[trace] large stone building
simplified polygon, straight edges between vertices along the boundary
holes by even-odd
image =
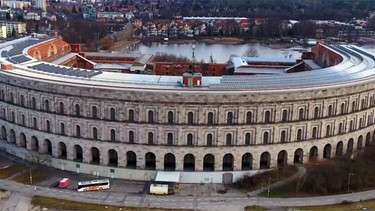
[[[0,44],[2,67],[0,71],[0,118],[1,135],[0,148],[19,157],[30,159],[30,155],[36,154],[49,158],[51,165],[57,168],[83,173],[94,174],[99,171],[102,176],[141,180],[153,180],[165,171],[173,172],[179,182],[205,183],[212,182],[232,182],[246,174],[253,174],[260,170],[272,168],[282,165],[306,163],[313,160],[328,159],[348,153],[354,153],[370,143],[374,138],[375,84],[375,57],[362,49],[354,46],[336,46],[320,45],[313,48],[314,61],[320,68],[302,72],[273,75],[234,75],[203,77],[199,75],[169,76],[125,74],[64,67],[45,62],[70,49],[69,45],[64,45],[59,38],[43,37],[28,37]],[[187,83],[191,78],[193,83]]]

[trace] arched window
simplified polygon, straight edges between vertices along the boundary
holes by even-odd
[[[343,128],[344,130],[343,125],[341,122],[339,125],[339,134],[343,134],[344,132]]]
[[[129,109],[128,114],[128,118],[129,122],[134,122],[134,110],[133,109]]]
[[[129,131],[129,135],[128,133],[129,139],[129,143],[134,144],[132,143],[136,143],[135,142],[134,132],[133,131]]]
[[[50,132],[50,121],[48,120],[46,120],[46,131],[49,132]]]
[[[47,100],[45,100],[44,107],[45,107],[45,111],[49,112],[50,111],[49,106],[49,101]]]
[[[301,108],[299,110],[299,120],[304,120],[304,110],[305,109]]]
[[[148,123],[154,123],[154,112],[151,110],[149,110],[148,113]]]
[[[227,124],[233,124],[233,113],[232,112],[228,112],[227,115]]]
[[[315,139],[318,137],[317,131],[317,127],[313,127],[312,134],[312,138]]]
[[[251,134],[250,133],[246,133],[245,136],[245,145],[251,145]]]
[[[96,127],[93,127],[92,132],[92,136],[94,140],[97,140],[98,138],[98,131]]]
[[[98,117],[97,107],[96,106],[92,106],[92,118],[97,119]]]
[[[214,122],[213,113],[211,112],[209,112],[207,116],[207,123],[210,125],[214,124]]]
[[[172,133],[168,133],[167,138],[167,145],[171,146],[172,144],[173,146],[173,134]]]
[[[37,124],[37,120],[34,116],[33,121],[33,127],[34,129],[38,129]]]
[[[227,146],[231,146],[232,144],[232,135],[233,134],[230,133],[226,134],[226,144]]]
[[[111,129],[110,132],[110,141],[114,141],[112,142],[116,141],[116,133],[114,129]]]
[[[355,127],[354,129],[354,124],[352,119],[350,122],[349,129],[350,127],[350,131],[354,131]]]
[[[174,116],[172,111],[169,111],[168,114],[168,122],[169,124],[173,124],[174,122]]]
[[[64,114],[64,104],[65,103],[61,102],[59,104],[59,112],[60,114]]]
[[[115,108],[111,108],[110,111],[110,119],[112,120],[116,120],[116,113]]]
[[[194,117],[193,112],[189,112],[188,115],[188,124],[194,124]]]
[[[32,96],[31,105],[32,109],[36,109],[36,99],[33,97]]]
[[[288,120],[288,114],[287,110],[283,110],[282,115],[282,122],[287,122]]]
[[[263,144],[268,144],[269,142],[269,133],[268,132],[264,132],[263,135]]]
[[[79,125],[76,125],[76,137],[81,137],[81,129]]]
[[[24,96],[22,94],[20,97],[20,102],[21,106],[24,106],[25,104],[24,100]]]
[[[343,103],[341,104],[340,113],[343,114],[345,113],[345,103]]]
[[[26,124],[25,115],[22,114],[21,117],[21,123],[24,127]]]
[[[316,107],[314,109],[314,119],[320,118],[319,117],[319,109],[320,108]]]
[[[15,122],[15,114],[12,110],[11,115],[11,122]]]
[[[207,134],[207,138],[206,143],[207,141],[207,146],[213,146],[213,138],[212,134]]]
[[[356,110],[356,102],[354,101],[352,101],[352,112],[355,112]]]
[[[154,144],[154,136],[152,132],[149,132],[148,135],[148,144]]]
[[[13,92],[11,92],[10,95],[10,102],[13,103],[14,103],[14,99]]]
[[[282,143],[286,143],[286,132],[284,130],[281,132],[280,141]]]
[[[359,128],[362,128],[363,126],[363,121],[361,117],[359,120]]]
[[[65,135],[65,127],[64,123],[61,123],[60,126],[60,133],[63,135]]]
[[[366,99],[362,99],[361,102],[361,108],[364,109],[367,107],[365,100]]]
[[[328,115],[330,118],[333,114],[333,109],[332,105],[329,105],[328,110]]]
[[[326,128],[326,137],[329,137],[331,134],[331,129],[330,125],[327,125]]]
[[[76,104],[75,107],[75,114],[76,116],[80,116],[80,108],[79,104]]]
[[[269,123],[271,121],[270,118],[270,111],[265,111],[264,120],[265,123]]]
[[[189,146],[193,146],[193,136],[190,132],[187,136],[187,145]]]
[[[246,124],[251,124],[252,122],[252,112],[250,111],[248,111],[246,115]]]
[[[297,141],[301,141],[302,139],[302,131],[303,130],[299,129],[297,131]]]

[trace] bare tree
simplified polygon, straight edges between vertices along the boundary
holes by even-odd
[[[255,47],[251,46],[249,47],[248,48],[248,49],[244,51],[242,55],[245,57],[259,57],[259,55],[258,51]]]
[[[31,164],[31,165],[35,165],[34,164],[39,166],[40,165],[45,165],[49,166],[51,164],[52,160],[51,161],[51,156],[43,154],[41,154],[37,152],[30,152],[26,158]]]
[[[283,56],[286,58],[292,58],[293,57],[293,53],[290,51],[285,50],[284,52],[283,50]]]

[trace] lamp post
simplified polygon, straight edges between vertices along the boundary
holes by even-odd
[[[195,70],[195,63],[194,65],[195,61],[195,51],[194,53],[195,49],[195,43],[193,43],[192,46],[192,74],[194,74]]]
[[[32,184],[32,167],[30,164],[29,169],[30,183],[31,186]]]
[[[270,185],[271,177],[268,178],[268,184],[267,195],[269,198],[270,192]]]
[[[353,173],[349,173],[348,175],[348,179],[347,192],[351,191],[350,190],[350,184],[351,176],[355,175]]]

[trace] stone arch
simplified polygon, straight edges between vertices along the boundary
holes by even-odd
[[[269,152],[263,152],[260,157],[260,169],[268,169],[270,168],[270,164],[271,156]]]
[[[323,150],[323,158],[330,159],[331,157],[331,151],[332,149],[331,144],[326,144]]]
[[[49,139],[45,139],[43,144],[44,148],[44,153],[50,155],[52,155],[52,145],[50,140]]]
[[[20,147],[25,148],[27,148],[27,144],[26,137],[24,133],[20,133],[20,138],[19,136],[20,142]]]
[[[214,171],[215,167],[215,160],[214,155],[210,154],[206,154],[204,157],[203,162],[203,171]]]
[[[350,138],[347,144],[347,153],[352,153],[354,148],[354,141],[352,137],[351,140]]]
[[[234,156],[232,154],[228,153],[229,154],[225,154],[223,158],[223,162],[222,165],[223,171],[233,171],[234,169]]]
[[[156,157],[154,153],[150,152],[149,152],[145,154],[145,169],[154,170],[156,169]]]
[[[83,151],[81,146],[77,145],[76,144],[73,148],[74,157],[74,161],[78,162],[82,162],[83,160]]]
[[[366,135],[365,144],[365,146],[369,146],[371,143],[370,144],[371,140],[371,135],[369,131]]]
[[[118,154],[116,150],[112,149],[111,149],[109,150],[108,151],[108,166],[110,166],[117,167],[118,165]]]
[[[64,159],[68,158],[67,157],[67,149],[65,143],[61,142],[59,142],[58,145],[58,157]]]
[[[195,156],[192,154],[186,154],[184,157],[184,163],[183,165],[184,171],[195,171]]]
[[[166,155],[165,153],[164,160],[164,170],[167,171],[175,171],[176,167],[176,161],[175,156],[171,153],[167,153]]]
[[[340,141],[337,143],[336,150],[336,156],[342,156],[343,154],[343,143],[344,142]]]
[[[246,153],[242,156],[242,160],[241,169],[244,170],[252,170],[252,167],[253,157],[251,153]]]
[[[294,164],[302,164],[303,162],[303,158],[304,154],[303,156],[304,153],[302,149],[301,148],[297,148],[299,149],[295,150],[294,155]]]
[[[358,138],[357,143],[357,150],[362,150],[363,142],[363,137],[361,134]]]
[[[10,131],[10,138],[9,139],[11,144],[16,144],[16,135],[14,130],[12,128]]]
[[[126,154],[127,161],[126,168],[136,169],[137,164],[137,160],[136,153],[132,151],[128,151]]]
[[[5,126],[2,126],[1,129],[1,139],[6,141],[7,139],[7,132]]]
[[[310,149],[309,156],[310,161],[317,161],[318,155],[318,148],[315,146],[314,146]]]
[[[98,148],[94,147],[92,147],[91,150],[91,163],[93,164],[100,165],[100,152]]]
[[[278,155],[277,163],[278,167],[284,166],[287,165],[287,158],[288,156],[286,151],[284,150],[283,150],[279,152]]]
[[[32,136],[31,139],[31,150],[34,151],[39,152],[39,146],[38,139],[34,136]]]

